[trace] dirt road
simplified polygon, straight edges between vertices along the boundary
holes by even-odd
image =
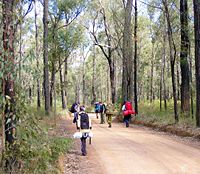
[[[158,133],[149,129],[133,125],[127,128],[121,123],[113,123],[112,128],[108,128],[108,124],[99,124],[100,121],[98,120],[91,114],[92,121],[93,125],[93,130],[94,136],[92,140],[92,145],[87,147],[88,149],[88,154],[87,158],[95,164],[100,165],[98,170],[98,166],[97,166],[98,173],[107,174],[200,174],[200,148],[199,143],[192,143],[177,137],[167,135],[163,133]]]

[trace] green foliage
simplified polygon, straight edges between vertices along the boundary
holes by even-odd
[[[23,166],[20,172],[25,173],[38,173],[36,174],[53,173],[51,174],[57,173],[58,170],[56,166],[56,162],[60,154],[67,152],[70,147],[71,141],[72,140],[64,137],[53,137],[48,134],[48,130],[50,126],[45,120],[41,120],[41,118],[44,118],[44,113],[40,111],[37,112],[36,108],[32,108],[30,102],[26,101],[26,96],[21,95],[17,94],[16,97],[16,117],[17,121],[16,128],[16,132],[14,144],[7,145],[7,150],[4,156],[4,161],[12,161],[12,159]],[[17,164],[12,166],[12,170],[17,170]]]
[[[137,118],[137,120],[142,120],[148,122],[152,122],[162,124],[164,125],[173,124],[175,123],[174,117],[173,100],[168,101],[167,104],[167,110],[165,111],[164,107],[160,112],[160,105],[158,100],[156,100],[152,103],[146,102],[140,102],[139,105],[139,115]],[[192,119],[192,116],[186,117],[180,114],[180,118],[178,125],[185,126],[195,127],[195,119]],[[178,104],[179,112],[180,113],[180,101]]]

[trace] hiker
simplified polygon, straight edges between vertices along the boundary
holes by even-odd
[[[81,106],[80,109],[80,111],[78,115],[77,125],[77,129],[80,130],[81,134],[82,132],[82,137],[80,138],[81,140],[81,151],[83,156],[86,156],[87,155],[86,146],[86,140],[88,136],[89,138],[89,134],[91,127],[92,129],[91,124],[91,120],[88,115],[85,111],[85,107],[83,106]]]
[[[98,120],[98,115],[100,108],[99,102],[96,102],[95,105],[95,109],[96,117]]]
[[[132,104],[130,101],[124,101],[122,108],[123,113],[124,117],[124,121],[126,125],[126,127],[129,127],[129,123],[131,118],[131,114],[135,114],[135,110],[133,109]]]
[[[100,107],[99,106],[100,110],[99,108],[100,113],[100,117],[101,119],[100,124],[104,124],[105,122],[104,116],[105,110],[105,104],[101,102],[99,103]]]
[[[75,114],[74,115],[73,123],[76,123],[77,121],[78,116],[79,108],[80,103],[78,102],[77,102],[73,103],[73,105],[71,107],[70,112]]]
[[[113,104],[112,103],[108,103],[110,104],[106,105],[105,111],[108,125],[110,125],[107,127],[111,128],[112,118],[113,113],[114,115],[113,110]]]

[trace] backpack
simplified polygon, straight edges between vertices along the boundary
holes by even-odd
[[[133,114],[135,114],[135,110],[133,109],[132,104],[131,102],[127,101],[125,104],[125,109],[127,110],[123,111],[123,115],[126,116]]]
[[[101,104],[97,103],[95,105],[95,111],[98,111],[99,113],[100,109],[100,105]]]
[[[113,114],[113,105],[112,104],[108,104],[106,107],[106,114]]]
[[[126,110],[133,110],[132,105],[132,103],[128,101],[125,103],[125,106]]]
[[[105,108],[104,104],[101,104],[100,107],[100,112],[102,113],[104,110],[104,106]]]
[[[75,102],[71,107],[70,111],[71,113],[75,113],[76,112],[75,108],[77,104]]]
[[[80,116],[80,128],[83,129],[89,129],[89,118],[88,114],[84,113],[81,113]]]

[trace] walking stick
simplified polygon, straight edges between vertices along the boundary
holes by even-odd
[[[91,137],[89,137],[89,143],[91,146]]]

